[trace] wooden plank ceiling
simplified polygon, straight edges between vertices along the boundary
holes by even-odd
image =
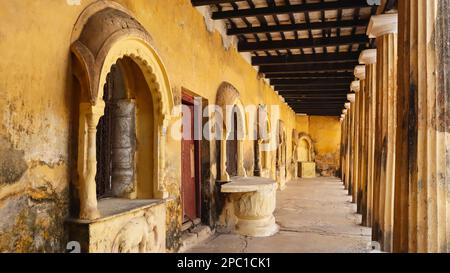
[[[355,79],[353,73],[355,67],[358,63],[359,54],[362,50],[373,47],[373,42],[368,39],[365,33],[371,15],[376,14],[377,6],[369,6],[366,0],[191,0],[194,6],[201,6],[210,5],[213,11],[212,20],[225,20],[228,27],[227,35],[236,35],[238,39],[238,51],[243,52],[250,52],[252,56],[252,64],[259,66],[260,70],[297,114],[319,115],[340,116],[344,107],[351,82]]]

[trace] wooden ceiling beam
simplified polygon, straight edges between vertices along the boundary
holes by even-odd
[[[330,88],[329,86],[320,88],[321,87],[316,87],[308,88],[302,87],[304,88],[293,86],[294,87],[288,86],[285,87],[279,87],[281,88],[276,91],[281,95],[286,94],[331,94],[346,95],[350,92],[348,87],[347,89]]]
[[[227,11],[217,11],[212,14],[212,19],[218,20],[232,18],[251,17],[283,14],[296,13],[309,12],[322,11],[342,9],[350,9],[368,7],[368,4],[366,0],[346,0],[344,1],[339,1],[319,3],[311,3],[291,5],[278,6],[274,6],[250,9],[243,9]]]
[[[270,74],[266,75],[267,80],[268,79],[320,79],[325,80],[329,78],[338,78],[343,79],[354,80],[354,74],[351,72],[337,72],[315,73],[308,73],[304,72],[304,73],[300,72],[300,73],[275,74]]]
[[[352,81],[350,80],[345,79],[327,78],[326,80],[320,79],[274,79],[270,80],[270,84],[276,86],[335,86],[333,87],[339,86],[343,86],[344,88],[350,86],[350,85]]]
[[[319,64],[324,63],[347,62],[354,62],[358,61],[359,56],[361,52],[353,52],[351,53],[333,53],[313,54],[295,55],[273,56],[258,56],[252,57],[252,65],[269,65],[292,64]]]
[[[354,71],[355,66],[358,65],[358,61],[353,63],[334,63],[330,64],[312,65],[311,64],[307,65],[280,65],[260,66],[259,72],[263,73],[267,75],[272,74],[278,74],[276,75],[290,73],[309,72],[307,73],[316,72],[332,72],[345,71],[349,72]]]
[[[191,2],[193,6],[197,6],[195,7],[201,6],[214,5],[219,4],[230,3],[239,2],[243,2],[247,0],[192,0]]]
[[[294,40],[263,41],[257,42],[238,42],[238,51],[243,52],[262,51],[266,50],[289,49],[300,49],[321,47],[336,46],[359,44],[365,44],[369,43],[369,39],[366,35],[361,34],[357,35],[353,35],[337,37],[325,38],[316,38],[312,39],[306,38]]]
[[[286,32],[295,31],[303,31],[311,29],[312,30],[327,30],[335,28],[340,29],[338,28],[361,27],[365,27],[369,24],[369,20],[360,20],[356,21],[352,20],[347,20],[343,21],[336,21],[320,22],[316,22],[308,24],[304,23],[300,24],[295,24],[277,25],[252,27],[234,28],[229,28],[226,34],[231,35],[255,34],[264,33]]]

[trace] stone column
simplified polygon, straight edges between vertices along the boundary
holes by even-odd
[[[357,213],[364,214],[367,207],[366,196],[367,191],[366,190],[366,171],[365,167],[367,163],[366,134],[366,99],[367,95],[365,91],[365,83],[366,81],[365,66],[363,65],[355,67],[354,74],[356,78],[360,80],[359,103],[359,110],[358,115],[359,119],[358,136],[358,141],[359,145],[358,150],[358,174],[357,178],[358,182],[357,203]]]
[[[80,209],[79,218],[83,220],[93,220],[99,218],[100,214],[97,207],[96,182],[95,180],[97,169],[96,141],[97,127],[100,117],[103,116],[105,106],[103,100],[93,107],[90,103],[80,103],[80,110],[79,134],[78,149],[78,165],[79,187]]]
[[[349,156],[349,187],[348,192],[351,197],[352,195],[352,202],[353,200],[353,190],[354,176],[353,178],[354,172],[353,166],[354,162],[354,114],[355,108],[356,96],[354,93],[353,99],[350,104],[351,104],[350,108],[348,109],[349,121]]]
[[[350,196],[352,194],[351,181],[351,170],[352,154],[351,156],[352,150],[352,117],[351,112],[352,104],[355,100],[355,94],[352,93],[347,95],[347,99],[349,102],[345,104],[345,108],[344,113],[346,115],[347,125],[347,133],[346,131],[347,138],[347,151],[346,153],[347,157],[345,161],[346,169],[346,182],[348,193]]]
[[[114,104],[113,115],[113,126],[112,161],[112,191],[115,197],[131,198],[136,189],[134,171],[135,173],[135,148],[136,144],[135,115],[135,100],[120,100]]]
[[[449,153],[450,103],[448,74],[449,56],[449,23],[450,1],[426,0],[400,0],[398,4],[399,14],[399,48],[403,48],[399,56],[398,124],[396,172],[395,215],[394,228],[394,252],[448,252],[450,244],[449,213],[448,201],[449,193]]]
[[[360,103],[361,97],[360,92],[360,81],[354,81],[351,85],[351,91],[355,92],[355,101],[353,104],[352,117],[353,121],[352,130],[352,154],[353,159],[351,169],[352,167],[352,202],[357,203],[358,196],[359,180],[358,174],[359,168],[358,170],[359,158],[359,121]]]
[[[396,13],[390,13],[371,17],[368,29],[369,38],[377,38],[377,107],[377,122],[376,135],[377,137],[375,149],[380,151],[377,156],[377,164],[375,184],[379,184],[379,191],[374,195],[378,202],[377,206],[378,214],[375,220],[374,227],[375,237],[381,244],[383,251],[392,252],[393,234],[393,223],[395,163],[396,125],[397,117],[396,106],[397,84],[397,40],[398,17]]]
[[[161,123],[158,127],[157,141],[158,157],[158,171],[157,180],[154,184],[154,198],[161,199],[165,199],[169,197],[169,194],[167,190],[165,182],[166,178],[166,148],[167,134],[167,130],[169,123],[169,117],[162,117]]]
[[[366,148],[367,157],[365,166],[366,170],[366,210],[363,211],[362,220],[363,225],[370,227],[372,226],[373,206],[373,186],[374,174],[375,130],[375,121],[376,109],[375,105],[376,89],[376,69],[377,49],[369,49],[361,52],[359,60],[360,63],[365,65],[366,77],[364,88],[364,91],[366,95],[366,116],[365,120],[366,126],[366,142],[367,150]]]
[[[346,135],[345,130],[346,130],[345,123],[345,116],[346,115],[342,114],[340,119],[341,127],[341,147],[340,152],[341,150],[340,159],[340,177],[345,187],[345,139]]]
[[[351,157],[352,149],[352,118],[351,111],[353,102],[354,104],[355,98],[355,94],[352,93],[347,95],[347,100],[348,98],[349,103],[346,104],[346,110],[347,129],[346,136],[347,134],[346,141],[347,141],[346,148],[346,184],[349,196],[350,194],[351,196],[351,167],[352,155]]]
[[[223,182],[229,181],[231,180],[229,175],[226,169],[227,164],[226,153],[227,146],[226,145],[226,135],[225,137],[224,135],[222,140],[220,140],[220,180]]]

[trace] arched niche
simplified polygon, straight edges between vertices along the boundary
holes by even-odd
[[[247,126],[246,125],[245,110],[241,101],[240,100],[240,95],[236,88],[227,82],[223,82],[220,86],[217,93],[216,104],[218,108],[216,111],[216,119],[220,121],[216,125],[221,128],[217,128],[220,139],[219,137],[220,147],[219,159],[220,165],[220,181],[230,181],[232,176],[237,176],[246,177],[247,175],[244,166],[244,149],[243,144],[245,139]],[[230,174],[231,164],[235,164],[236,169],[236,173]],[[230,145],[236,145],[235,149],[231,149]],[[235,155],[230,153],[235,150]],[[229,156],[235,156],[233,159]]]
[[[315,159],[313,142],[311,138],[308,134],[304,133],[300,133],[298,137],[297,158],[297,176],[304,178],[312,178],[316,176],[316,165],[314,161]]]
[[[164,186],[165,172],[164,174],[166,132],[173,105],[173,99],[167,73],[163,64],[156,51],[151,45],[151,38],[145,30],[133,17],[130,13],[117,4],[106,1],[99,1],[86,8],[80,16],[73,31],[71,48],[72,58],[72,71],[75,79],[74,88],[78,98],[78,157],[77,161],[78,187],[80,206],[80,219],[92,220],[100,217],[97,206],[97,191],[96,186],[97,164],[97,130],[100,119],[108,108],[105,102],[105,87],[114,67],[120,72],[126,90],[122,99],[131,103],[135,100],[135,123],[136,151],[131,157],[127,154],[123,157],[135,159],[133,183],[121,197],[132,198],[166,198],[168,194]]]
[[[311,138],[308,134],[302,133],[300,133],[298,137],[297,156],[297,161],[300,162],[313,162],[314,160],[314,151],[313,142]]]

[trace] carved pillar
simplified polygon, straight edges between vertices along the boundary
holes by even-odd
[[[450,97],[448,92],[449,36],[449,23],[450,1],[424,0],[400,0],[398,5],[399,13],[399,47],[403,49],[399,56],[398,125],[397,146],[395,214],[394,237],[394,252],[449,252],[449,229],[448,184],[449,154],[449,117]]]
[[[169,197],[166,187],[165,182],[166,173],[165,172],[166,160],[166,156],[165,154],[166,150],[165,145],[166,147],[166,139],[167,131],[169,120],[164,117],[161,122],[161,125],[157,128],[159,129],[158,134],[157,144],[158,154],[158,172],[156,177],[157,181],[154,183],[155,197],[153,198],[164,199]]]
[[[346,123],[347,121],[346,129],[347,127],[346,136],[347,134],[346,140],[347,144],[346,145],[346,184],[349,195],[351,195],[351,189],[352,191],[351,182],[351,174],[352,154],[351,156],[352,150],[352,111],[351,113],[352,107],[353,102],[354,104],[355,98],[355,94],[348,94],[348,101],[350,101],[351,102],[346,104]]]
[[[345,115],[343,114],[342,113],[340,121],[341,125],[341,145],[340,164],[340,177],[345,187],[345,148],[346,128]]]
[[[261,146],[262,140],[258,138],[255,142],[254,140],[255,145],[254,149],[255,157],[255,162],[254,175],[260,177],[261,175],[262,164],[261,163],[261,153],[262,155]]]
[[[226,144],[227,140],[226,141],[226,136],[224,135],[222,140],[220,140],[220,172],[221,170],[220,176],[220,180],[224,182],[226,181],[230,181],[231,180],[229,175],[226,170],[226,148],[227,148]]]
[[[353,104],[354,106],[352,110],[352,116],[353,122],[352,127],[352,155],[353,159],[351,169],[352,167],[352,202],[357,204],[358,200],[359,177],[358,175],[359,167],[358,169],[359,163],[359,129],[360,121],[359,123],[360,102],[361,98],[360,89],[360,81],[354,81],[351,85],[351,91],[355,92],[355,101]]]
[[[366,105],[365,109],[366,115],[365,121],[366,127],[366,151],[367,157],[365,166],[366,170],[366,210],[363,211],[362,220],[363,225],[371,227],[372,225],[373,210],[374,172],[375,132],[375,121],[376,109],[375,105],[376,89],[376,69],[377,49],[369,49],[361,52],[359,60],[360,63],[365,65],[366,77],[364,89],[366,100]]]
[[[365,66],[356,66],[354,73],[355,77],[360,80],[359,103],[359,110],[358,114],[359,118],[359,125],[358,130],[359,134],[358,141],[359,145],[358,150],[358,175],[357,179],[358,181],[357,204],[357,212],[364,215],[367,208],[366,195],[367,192],[366,187],[367,186],[366,179],[366,171],[365,167],[367,163],[366,134],[366,111],[367,113],[366,105],[366,101],[367,95],[365,91],[366,74],[365,73]],[[362,225],[365,225],[364,221]]]
[[[397,82],[397,14],[392,12],[391,14],[372,16],[368,29],[368,34],[370,38],[377,38],[377,44],[377,103],[378,125],[376,131],[380,136],[376,142],[376,149],[381,151],[378,155],[378,167],[375,171],[377,176],[374,184],[379,184],[379,190],[374,198],[378,199],[378,213],[374,227],[374,231],[378,240],[381,244],[383,251],[392,252],[393,228],[394,190],[395,168],[395,154],[397,113],[396,108]]]
[[[96,106],[93,106],[89,103],[81,103],[80,106],[79,141],[78,146],[78,164],[79,186],[80,209],[79,218],[85,220],[93,220],[99,218],[100,214],[97,207],[96,184],[95,180],[97,169],[96,141],[97,127],[100,117],[103,116],[105,105],[103,101],[99,101]]]
[[[134,176],[135,166],[134,162],[135,150],[135,102],[132,100],[119,100],[114,104],[113,115],[113,124],[112,161],[112,191],[115,197],[119,197],[130,198],[135,191],[135,181]]]
[[[355,108],[355,103],[356,97],[357,96],[353,95],[353,99],[350,103],[350,108],[348,109],[349,121],[349,140],[348,144],[349,144],[348,166],[348,172],[349,176],[348,179],[348,194],[352,196],[353,188],[353,167],[352,169],[353,164],[354,146],[353,147],[354,139],[354,117],[353,113]]]
[[[238,176],[245,177],[247,176],[246,171],[244,165],[244,147],[243,140],[239,140],[238,143],[238,154],[237,158],[238,164]]]

